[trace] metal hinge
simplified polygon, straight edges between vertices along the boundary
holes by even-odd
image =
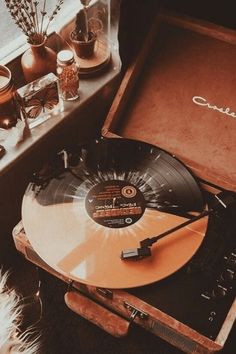
[[[134,321],[135,318],[138,317],[141,319],[146,320],[148,319],[149,315],[145,312],[137,308],[129,303],[125,301],[124,302],[124,306],[130,313],[131,311],[130,322]]]

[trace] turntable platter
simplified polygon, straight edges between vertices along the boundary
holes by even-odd
[[[155,236],[188,220],[188,213],[197,213],[204,206],[200,189],[193,176],[183,164],[166,152],[146,143],[124,139],[99,139],[73,152],[78,157],[71,168],[67,169],[57,177],[51,178],[48,184],[37,195],[33,184],[30,184],[24,196],[22,206],[22,218],[27,237],[38,255],[50,266],[67,277],[85,284],[109,288],[128,288],[149,284],[162,279],[175,272],[190,260],[202,243],[207,227],[207,218],[201,219],[185,227],[158,241],[152,248],[152,256],[138,261],[122,261],[120,257],[122,250],[137,247],[140,241],[146,238]]]

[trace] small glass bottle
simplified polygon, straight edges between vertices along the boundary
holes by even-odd
[[[63,100],[74,100],[78,98],[79,96],[79,69],[76,64],[73,53],[71,50],[61,50],[57,55],[57,74],[59,81],[59,83],[60,93]]]
[[[14,95],[15,89],[12,80],[11,72],[10,71],[6,66],[0,65],[0,128],[5,129],[9,129],[14,126],[16,125],[17,121],[16,109],[14,101]]]

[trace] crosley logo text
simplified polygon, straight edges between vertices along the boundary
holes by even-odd
[[[206,99],[200,96],[194,96],[192,99],[194,103],[201,106],[205,106],[206,108],[218,111],[221,113],[225,114],[234,118],[236,118],[236,113],[231,111],[229,107],[225,108],[223,107],[219,107],[213,104],[208,103]]]

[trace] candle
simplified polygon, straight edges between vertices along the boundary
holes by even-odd
[[[0,128],[7,129],[11,128],[11,127],[15,126],[16,122],[17,122],[16,111],[13,98],[14,89],[13,84],[11,78],[11,73],[9,69],[7,67],[0,65]]]
[[[9,83],[10,79],[8,77],[1,75],[0,76],[0,91],[2,89]]]

